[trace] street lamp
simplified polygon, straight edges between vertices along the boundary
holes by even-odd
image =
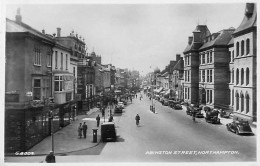
[[[52,150],[54,154],[54,140],[53,127],[53,113],[51,110],[49,113],[49,117],[48,118],[50,122],[51,128],[50,126],[51,134],[51,138],[52,142],[51,140],[52,144]]]

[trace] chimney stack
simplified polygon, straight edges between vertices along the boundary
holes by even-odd
[[[42,33],[45,34],[45,30],[43,28]]]
[[[176,54],[176,61],[177,63],[180,59],[181,54],[180,56],[180,54]]]
[[[57,37],[60,37],[61,35],[61,28],[58,27],[57,30]]]
[[[20,8],[17,9],[16,22],[20,24],[22,21],[22,16],[20,14]]]

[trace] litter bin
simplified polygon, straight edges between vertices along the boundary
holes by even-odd
[[[97,141],[97,130],[99,129],[92,129],[93,131],[93,142],[96,143]]]

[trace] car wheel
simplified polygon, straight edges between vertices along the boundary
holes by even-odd
[[[236,128],[235,132],[238,136],[239,134],[239,133],[237,129]]]

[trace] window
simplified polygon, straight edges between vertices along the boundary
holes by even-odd
[[[236,91],[236,110],[239,111],[239,95]]]
[[[41,66],[41,50],[39,48],[35,48],[34,51],[35,55],[34,53],[34,65],[39,66]]]
[[[202,64],[205,64],[205,54],[202,54]]]
[[[66,101],[71,101],[72,97],[72,93],[70,92],[71,93],[66,93]]]
[[[240,97],[241,95],[241,112],[245,111],[244,110],[244,96],[242,92],[241,91]]]
[[[205,82],[205,70],[202,70],[202,82]]]
[[[234,61],[234,49],[232,52],[232,59],[231,59],[233,63]]]
[[[245,55],[244,54],[244,40],[242,40],[241,45],[241,56]]]
[[[58,53],[59,52],[55,51],[55,69],[59,68],[58,67],[57,65],[58,61]]]
[[[188,82],[190,82],[190,70],[186,72],[188,72]]]
[[[212,68],[209,72],[209,76],[210,74],[209,78],[209,82],[213,82],[212,75],[213,71]]]
[[[210,77],[209,79],[210,73],[209,75],[210,71],[211,70],[207,70],[207,82],[210,82]]]
[[[54,79],[54,91],[59,92],[57,91],[62,91],[63,89],[63,77],[61,76],[55,76]]]
[[[34,79],[33,82],[33,100],[41,100],[41,79]]]
[[[239,82],[239,69],[237,69],[236,74],[236,83],[238,86]]]
[[[213,62],[212,57],[212,50],[210,53],[210,62],[208,63],[212,63]]]
[[[236,55],[238,58],[239,54],[239,42],[237,42],[236,45]]]
[[[247,68],[246,71],[246,85],[250,84],[249,83],[249,77],[250,79],[249,74],[249,68]]]
[[[208,104],[209,102],[209,90],[206,90],[206,94],[207,98],[206,96],[207,100],[206,98]]]
[[[210,63],[210,56],[209,52],[206,53],[207,63]]]
[[[210,103],[212,103],[212,96],[213,98],[212,93],[213,91],[212,90],[208,91],[210,92]]]
[[[68,70],[68,55],[66,53],[66,70]]]
[[[44,79],[43,78],[42,89],[42,97],[45,98],[49,97],[51,92],[50,91],[49,89],[50,85],[50,79],[48,78]]]
[[[245,84],[244,83],[244,69],[242,67],[241,72],[241,85]]]
[[[248,55],[250,52],[250,40],[248,38],[246,41],[246,54]]]
[[[76,69],[77,68],[73,67],[73,73],[74,79],[76,74]]]
[[[232,102],[232,106],[234,106],[234,90],[232,88],[232,96],[231,100]]]
[[[62,71],[63,67],[63,53],[61,53],[61,68],[60,68]]]
[[[188,89],[188,99],[190,99],[190,88],[186,88]]]
[[[249,111],[249,96],[246,91],[246,97],[245,95],[246,101],[246,113],[250,112]]]
[[[232,78],[232,83],[234,83],[234,69],[232,69],[232,77],[231,80]]]
[[[202,79],[201,78],[201,74],[202,70],[199,70],[199,81],[200,83]]]
[[[51,51],[50,49],[47,53],[47,67],[52,67],[52,56]]]

